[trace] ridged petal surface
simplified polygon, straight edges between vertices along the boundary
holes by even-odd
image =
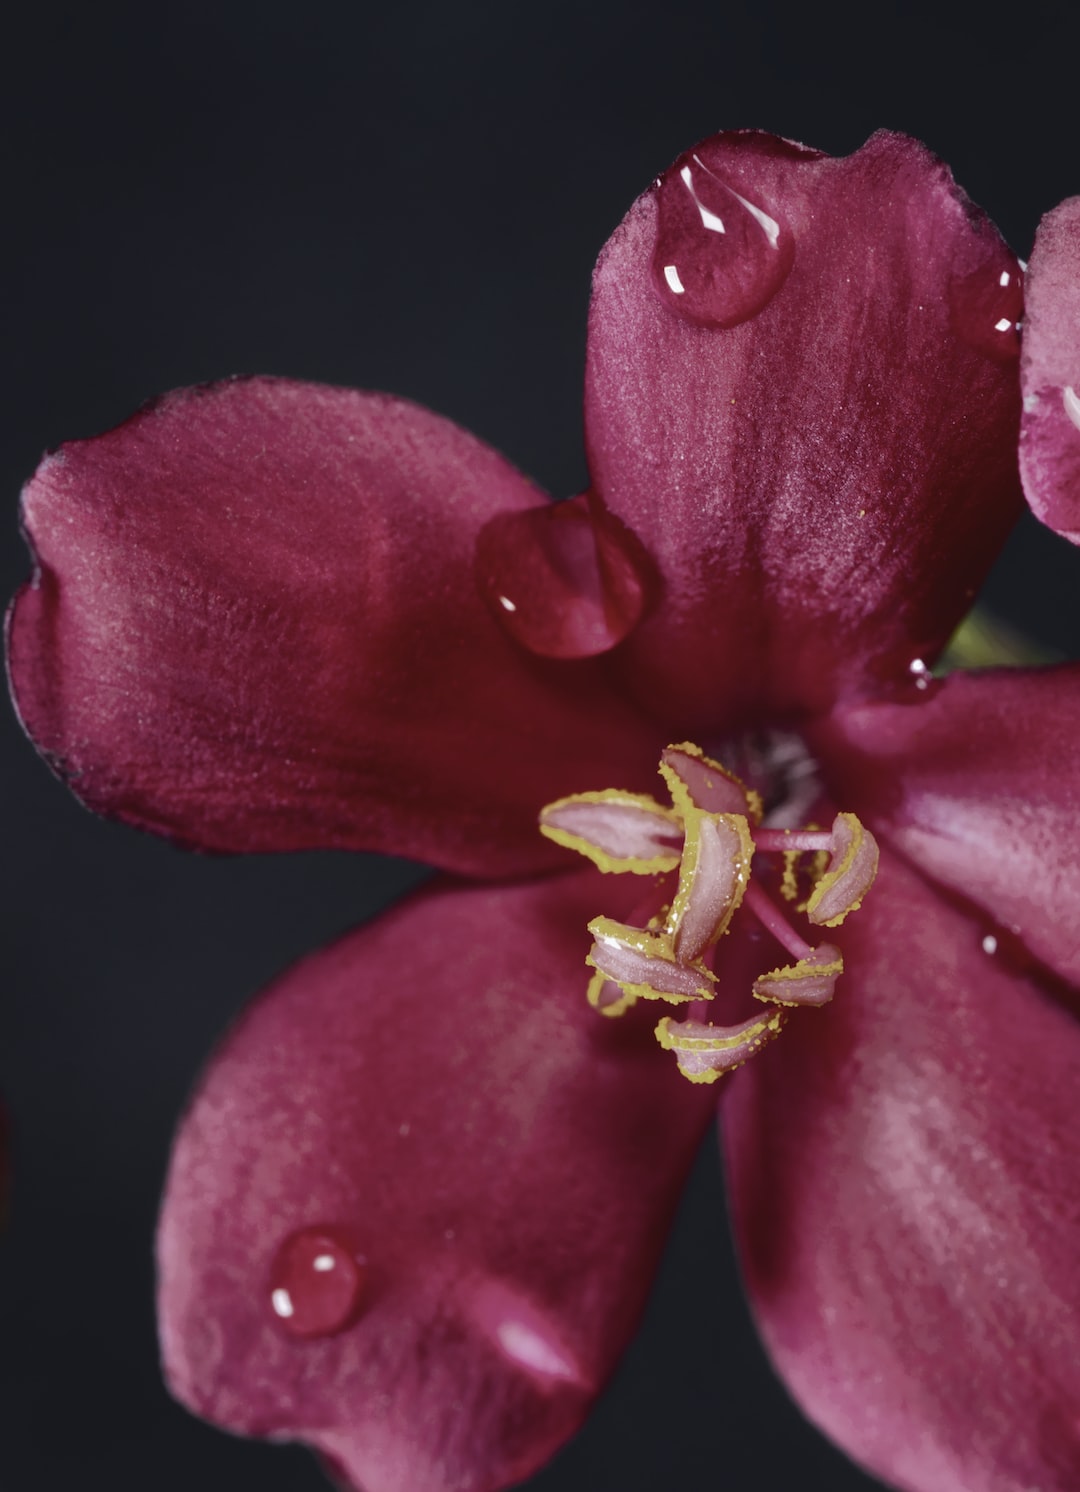
[[[1025,951],[1074,985],[1080,985],[1080,854],[1076,837],[1080,813],[1080,666],[1071,664],[1049,669],[955,673],[921,693],[910,690],[909,703],[883,702],[841,708],[815,729],[814,739],[830,772],[832,792],[858,805],[873,827],[927,875],[983,912],[982,935],[996,938],[1014,959]]]
[[[852,156],[835,160],[759,132],[719,134],[685,155],[631,210],[598,259],[590,314],[586,395],[587,448],[598,499],[634,529],[660,567],[662,598],[620,651],[628,681],[650,708],[676,718],[691,733],[817,710],[862,685],[901,676],[914,656],[932,659],[967,606],[1021,505],[1015,455],[1019,410],[1015,325],[1005,336],[994,331],[1001,309],[1017,314],[1001,276],[1014,285],[1018,264],[986,217],[957,188],[946,167],[910,138],[880,132]],[[706,326],[680,313],[678,297],[659,290],[657,251],[687,278],[697,262],[716,259],[713,293],[726,292],[747,260],[746,294],[771,296],[734,325]],[[753,279],[754,257],[791,257],[787,273]]]
[[[605,1019],[586,1004],[586,919],[618,893],[592,870],[514,887],[428,890],[292,970],[256,1003],[215,1056],[179,1132],[159,1230],[160,1308],[165,1367],[175,1393],[196,1412],[239,1432],[302,1439],[324,1451],[362,1492],[492,1492],[524,1478],[576,1429],[634,1327],[682,1182],[714,1107],[710,1097],[683,1081],[651,1035],[656,1013]],[[326,1339],[296,1340],[272,1314],[273,1261],[283,1240],[298,1230],[329,1227],[349,1238],[369,1263],[368,1300],[355,1325]]]
[[[762,1334],[777,1367],[808,1414],[849,1453],[904,1492],[1073,1492],[1080,1483],[1080,1273],[1080,1135],[1075,1118],[1080,1079],[1080,1024],[1037,986],[983,953],[977,927],[888,855],[864,908],[843,926],[844,975],[832,1005],[794,1018],[766,1054],[734,1076],[721,1124],[746,1282]]]
[[[518,649],[493,622],[472,580],[476,534],[494,514],[533,507],[537,491],[498,455],[445,419],[391,397],[259,377],[173,393],[104,436],[67,445],[46,460],[24,493],[24,519],[39,571],[15,602],[8,632],[11,676],[21,718],[41,751],[89,807],[205,849],[235,851],[337,847],[388,851],[462,871],[494,874],[554,863],[534,823],[542,803],[592,781],[651,786],[655,753],[626,707],[612,701],[594,664],[541,662]]]

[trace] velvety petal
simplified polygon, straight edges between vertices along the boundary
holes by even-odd
[[[978,928],[894,857],[884,855],[880,877],[863,908],[842,930],[846,972],[833,1002],[822,1011],[798,1012],[774,1046],[736,1075],[723,1112],[724,1141],[745,1278],[761,1330],[775,1364],[810,1417],[851,1454],[896,1487],[918,1492],[1074,1492],[1080,1481],[1080,1134],[1075,1119],[1080,1084],[1080,1025],[1037,987],[983,954]]]
[[[985,216],[957,189],[946,167],[911,139],[880,132],[853,156],[835,160],[759,132],[716,135],[680,159],[634,206],[599,258],[590,317],[586,401],[588,455],[599,498],[636,531],[658,564],[664,587],[660,601],[619,652],[641,699],[693,731],[725,729],[739,720],[817,710],[861,683],[902,675],[913,657],[932,658],[963,613],[1020,506],[1015,447],[1018,418],[1016,261]],[[711,276],[686,293],[699,313],[705,292],[746,299],[742,319],[709,326],[680,312],[680,297],[661,284],[663,270],[689,282],[703,264]],[[1006,305],[1008,334],[994,332]]]
[[[606,693],[595,663],[555,664],[528,658],[492,622],[472,579],[477,531],[496,513],[526,509],[541,500],[535,489],[495,453],[445,419],[387,396],[260,378],[173,393],[102,437],[69,445],[47,458],[25,492],[23,514],[39,570],[16,600],[10,627],[10,668],[21,717],[43,754],[90,807],[204,848],[236,851],[331,846],[385,850],[466,871],[492,873],[552,863],[552,851],[534,830],[541,804],[584,785],[653,786],[656,742],[643,747],[638,723]]]
[[[192,1409],[238,1432],[301,1439],[322,1449],[365,1492],[485,1492],[523,1479],[576,1428],[633,1329],[685,1173],[711,1113],[710,1103],[683,1081],[652,1038],[653,1016],[606,1019],[586,1005],[587,918],[616,897],[613,880],[591,870],[515,887],[427,891],[289,972],[251,1009],[214,1059],[179,1134],[165,1197],[159,1248],[163,1359],[174,1390]],[[271,1308],[272,1271],[282,1242],[304,1228],[331,1233],[366,1259],[367,1292],[356,1323],[332,1336],[298,1339]]]
[[[1041,520],[1075,543],[1080,543],[1080,199],[1071,198],[1043,218],[1037,233],[1026,278],[1021,381],[1023,400],[1020,447],[1020,472],[1030,507]]]
[[[857,805],[872,825],[924,872],[984,911],[982,935],[996,939],[1003,954],[1021,960],[1026,952],[1074,984],[1080,984],[1080,756],[1080,666],[1072,664],[1045,670],[1001,670],[954,674],[922,691],[911,690],[908,703],[869,703],[840,708],[812,732],[837,799]]]

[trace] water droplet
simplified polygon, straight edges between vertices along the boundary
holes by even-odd
[[[993,934],[987,934],[982,939],[981,945],[983,950],[986,954],[991,956],[997,953],[998,945],[998,940]]]
[[[1018,356],[1020,345],[1019,324],[1023,314],[1023,273],[1018,262],[1004,246],[997,246],[992,258],[973,273],[954,279],[949,289],[951,319],[955,333],[981,353],[997,361],[1005,361]]]
[[[780,288],[790,269],[794,255],[794,235],[764,206],[742,195],[693,154],[681,157],[657,184],[658,229],[652,264],[653,283],[662,302],[685,319],[707,327],[731,328],[759,313]]]
[[[909,671],[913,678],[916,688],[923,690],[929,689],[932,678],[932,673],[922,658],[914,658],[909,665]]]
[[[270,1305],[276,1319],[289,1334],[302,1338],[324,1337],[341,1331],[355,1320],[363,1298],[367,1277],[366,1261],[350,1247],[338,1230],[311,1227],[292,1234],[279,1250],[271,1270]]]
[[[478,586],[499,626],[529,651],[551,658],[583,658],[605,653],[625,638],[643,613],[651,580],[651,567],[644,549],[628,529],[583,497],[502,515],[489,521],[478,536],[475,569]]]

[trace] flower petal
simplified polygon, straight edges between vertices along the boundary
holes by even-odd
[[[862,681],[902,675],[913,655],[932,659],[958,621],[1018,511],[1015,260],[985,216],[957,189],[946,167],[913,140],[881,132],[850,158],[832,159],[757,131],[717,135],[686,155],[634,206],[599,258],[590,318],[586,400],[588,453],[599,500],[633,528],[660,567],[665,592],[619,652],[642,700],[693,730],[724,729],[740,718],[821,708]],[[657,252],[677,270],[705,266],[718,293],[741,285],[753,309],[738,322],[707,325],[685,316],[657,282]],[[790,265],[779,278],[754,268],[771,254]],[[1006,337],[993,329],[1005,303],[1013,319]]]
[[[1080,543],[1080,199],[1071,198],[1043,218],[1038,230],[1027,274],[1021,379],[1023,401],[1020,448],[1020,472],[1029,504],[1039,519],[1075,543]]]
[[[560,665],[527,658],[492,622],[474,585],[472,546],[492,514],[525,509],[539,501],[535,489],[494,452],[447,421],[398,399],[282,380],[250,379],[173,393],[104,436],[64,447],[46,460],[25,492],[25,523],[40,568],[16,601],[10,627],[10,665],[19,711],[40,749],[88,806],[201,847],[229,851],[331,847],[381,849],[470,872],[493,873],[554,863],[555,853],[535,832],[541,804],[589,781],[652,786],[655,741],[638,753],[640,727],[606,692],[595,664]]]
[[[174,1392],[194,1410],[238,1432],[303,1439],[327,1453],[364,1492],[487,1492],[524,1478],[576,1429],[634,1326],[681,1184],[712,1110],[657,1052],[648,1015],[606,1021],[586,1004],[586,917],[612,895],[612,881],[591,870],[522,886],[428,891],[292,970],[253,1007],[215,1057],[178,1137],[164,1204],[159,1249],[163,1354]],[[367,1292],[354,1323],[330,1336],[298,1338],[273,1312],[270,1291],[280,1247],[300,1229],[329,1237],[328,1256],[351,1247],[366,1260]],[[322,1294],[304,1304],[302,1327],[348,1307]]]
[[[907,1492],[1072,1492],[1080,1483],[1080,1276],[1080,1135],[1074,1118],[1080,1082],[1080,1026],[1037,987],[984,957],[974,924],[940,900],[901,862],[885,853],[878,885],[844,931],[845,983],[828,1009],[793,1018],[776,1046],[734,1078],[722,1124],[745,1276],[764,1339],[780,1372],[809,1416],[858,1460]]]
[[[1070,982],[1080,984],[1080,856],[1076,832],[1080,817],[1080,666],[1073,664],[1037,671],[1015,669],[954,674],[904,703],[870,703],[839,709],[813,731],[835,796],[857,804],[880,832],[926,874],[974,904],[987,915],[982,934],[1018,959],[1026,952]]]

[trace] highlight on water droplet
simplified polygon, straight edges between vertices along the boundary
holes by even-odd
[[[923,690],[928,689],[932,680],[932,675],[931,671],[922,658],[914,658],[909,664],[909,671],[917,688]]]
[[[274,1317],[289,1334],[299,1338],[317,1338],[335,1334],[353,1323],[363,1302],[368,1274],[366,1259],[353,1248],[340,1230],[326,1227],[305,1228],[289,1236],[279,1249],[270,1271],[269,1303]]]
[[[730,328],[755,316],[772,299],[788,275],[794,256],[794,237],[771,206],[738,191],[705,163],[696,152],[680,158],[656,183],[658,224],[652,264],[653,285],[662,302],[685,319],[706,327]]]
[[[530,652],[550,658],[584,658],[607,652],[625,638],[644,612],[652,583],[652,568],[644,549],[631,532],[587,496],[497,516],[486,524],[478,537],[474,571],[480,592],[500,627]]]
[[[1023,272],[1019,262],[1004,245],[995,244],[993,252],[984,265],[975,271],[954,279],[949,288],[950,319],[954,332],[976,350],[997,361],[1005,361],[1018,356],[1020,347],[1020,324],[1023,314]]]

